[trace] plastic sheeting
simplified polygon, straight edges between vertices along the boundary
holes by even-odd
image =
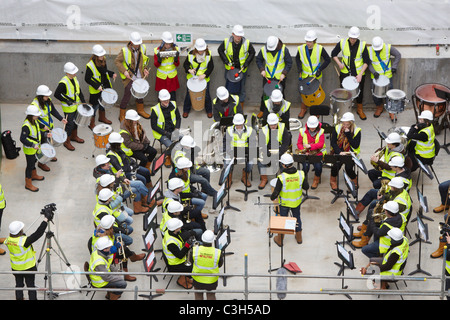
[[[64,0],[0,0],[0,21],[1,39],[65,40],[94,41],[126,41],[132,31],[139,31],[145,40],[158,40],[163,31],[170,31],[174,33],[190,33],[195,38],[202,37],[208,41],[221,41],[230,34],[233,24],[240,24],[244,26],[245,36],[255,43],[264,43],[269,35],[276,35],[286,43],[303,43],[306,30],[315,29],[320,43],[337,43],[341,37],[346,37],[348,29],[352,26],[358,26],[361,30],[361,38],[369,43],[374,36],[379,35],[387,42],[396,45],[448,44],[450,4],[448,0],[325,0],[195,0],[185,1],[167,0],[163,1],[127,0],[79,0],[72,2]]]

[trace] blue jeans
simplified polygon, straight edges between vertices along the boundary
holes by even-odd
[[[448,191],[450,184],[450,180],[448,180],[441,183],[440,183],[438,187],[441,199],[441,204],[443,205],[447,204],[448,205],[450,204],[450,200],[448,197]]]
[[[204,207],[206,202],[207,196],[208,195],[200,191],[200,194],[201,198],[191,198],[191,204],[196,206],[196,207],[200,212]]]
[[[280,204],[280,215],[284,217],[287,217],[290,209],[291,213],[292,211],[292,216],[296,218],[297,221],[296,230],[294,231],[299,232],[297,231],[302,231],[302,224],[300,214],[300,206],[293,208],[282,206]]]
[[[380,256],[379,245],[379,240],[377,240],[363,247],[362,248],[362,253],[366,255],[369,258],[378,257]]]
[[[204,167],[200,167],[199,169],[196,169],[196,174],[191,174],[190,179],[192,184],[193,183],[199,183],[201,186],[201,190],[208,195],[214,197],[217,193],[217,192],[211,185],[209,181],[210,179],[210,173],[208,169]]]
[[[313,163],[314,170],[315,176],[320,177],[322,173],[322,170],[323,166],[322,162],[315,162],[317,163]],[[305,176],[309,171],[310,167],[311,164],[308,162],[304,162],[303,165],[303,171],[305,172]]]
[[[149,192],[147,188],[142,181],[138,180],[130,180],[130,185],[132,190],[136,195],[135,201],[141,201],[142,198],[140,197],[145,197]]]

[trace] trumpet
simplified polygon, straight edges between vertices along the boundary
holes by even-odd
[[[130,192],[130,198],[134,200],[135,199],[137,195],[133,192],[131,187],[130,185],[123,182],[120,183],[124,186],[124,187],[126,190]]]
[[[125,262],[129,259],[126,256],[124,247],[124,243],[123,241],[121,232],[119,230],[119,236],[117,238],[117,242],[119,242],[121,246],[120,247],[118,250],[118,255],[121,256],[122,256],[122,258],[121,262]]]

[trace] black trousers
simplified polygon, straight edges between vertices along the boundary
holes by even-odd
[[[31,155],[25,155],[26,157],[26,162],[25,177],[27,178],[31,178],[32,174],[32,171],[37,168],[36,167],[35,165],[37,160],[35,154]]]
[[[35,274],[26,274],[22,273],[20,274],[14,274],[15,279],[16,283],[16,288],[23,288],[26,283],[27,288],[35,288]],[[29,300],[37,300],[37,294],[36,290],[28,290],[28,296]],[[16,290],[15,292],[16,300],[22,300],[24,299],[24,295],[23,290]],[[35,266],[25,271],[37,271],[37,270],[36,266]]]

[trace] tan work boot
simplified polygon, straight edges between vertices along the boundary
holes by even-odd
[[[127,281],[132,282],[136,281],[136,277],[132,276],[127,274],[127,275],[124,276],[124,280]],[[124,273],[125,272],[128,272],[128,269],[127,268],[123,268]]]
[[[365,246],[369,243],[370,238],[364,235],[362,235],[360,240],[359,241],[353,240],[355,241],[352,241],[353,246],[357,248],[361,248]]]
[[[280,248],[283,245],[284,235],[285,234],[278,234],[274,237],[274,241]]]
[[[442,257],[442,256],[444,252],[444,248],[446,244],[446,242],[442,242],[442,237],[440,237],[439,246],[437,250],[431,254],[430,253],[430,257],[434,259]]]
[[[120,108],[119,118],[118,118],[121,123],[124,119],[125,119],[126,109],[124,109]]]
[[[133,201],[133,208],[134,214],[146,213],[149,209],[148,207],[143,207],[141,203],[141,201]]]
[[[448,210],[450,206],[441,204],[441,205],[433,209],[433,212],[436,213],[440,213],[444,211],[444,210]]]
[[[177,279],[177,284],[186,289],[191,289],[193,286],[193,284],[189,282],[186,276],[179,276],[178,281]]]
[[[260,183],[258,187],[258,189],[262,190],[262,188],[263,190],[268,182],[268,178],[267,175],[261,175],[260,178]]]
[[[37,173],[36,169],[33,169],[32,171],[31,180],[35,180],[40,181],[44,180],[46,178],[43,176],[39,176]]]
[[[367,229],[367,225],[366,224],[362,224],[360,231],[358,232],[353,233],[353,236],[356,238],[361,238]]]
[[[357,113],[359,116],[361,120],[366,120],[367,118],[363,111],[363,107],[362,103],[357,103]]]
[[[330,185],[332,189],[332,190],[336,190],[338,189],[337,182],[337,177],[335,176],[330,176]]]
[[[75,147],[71,144],[70,139],[70,137],[68,137],[66,141],[65,141],[63,145],[64,145],[64,147],[70,151],[74,151],[75,149]]]
[[[232,172],[229,173],[226,183],[228,184],[226,184],[226,188],[229,189],[231,187],[232,183]]]
[[[319,186],[318,185],[321,181],[321,177],[319,176],[314,176],[314,179],[312,184],[311,189],[315,189]]]
[[[105,123],[106,124],[112,124],[112,120],[111,122],[110,120],[106,118],[106,112],[103,110],[99,110],[98,113],[99,111],[98,121],[101,122]],[[95,121],[94,119],[94,123],[95,125]]]
[[[25,188],[33,192],[35,192],[39,191],[39,188],[35,187],[32,183],[32,179],[30,178],[25,178]]]
[[[302,244],[302,231],[297,231],[295,234],[295,238],[298,244]]]
[[[77,131],[79,129],[73,129],[72,133],[69,140],[74,141],[78,143],[83,144],[85,141],[79,137],[78,138]]]
[[[45,164],[38,162],[38,167],[42,170],[47,172],[50,171],[50,168]]]
[[[262,118],[264,113],[262,112],[264,111],[260,111],[257,116],[258,118]]]
[[[373,116],[376,118],[377,118],[382,114],[384,110],[384,106],[382,105],[378,105],[377,104],[376,109]]]
[[[241,182],[248,187],[251,187],[251,183],[249,179],[249,173],[246,172],[245,169],[243,169],[242,174]]]
[[[304,118],[307,111],[307,106],[302,102],[300,107],[301,109],[299,115],[298,113],[298,118],[301,119],[303,119]]]
[[[142,103],[136,103],[137,113],[141,116],[146,119],[149,119],[150,117],[150,115],[149,114],[145,112],[144,108],[144,104]]]

